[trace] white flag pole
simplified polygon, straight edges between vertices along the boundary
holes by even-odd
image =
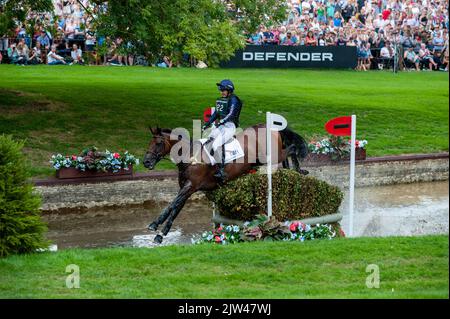
[[[272,215],[272,158],[271,153],[272,149],[271,142],[271,137],[272,125],[271,112],[267,112],[266,115],[266,145],[267,165],[268,187],[267,210],[267,216],[270,218]]]
[[[354,203],[354,195],[355,173],[355,159],[356,137],[356,115],[352,115],[351,124],[351,144],[350,163],[350,167],[349,200],[349,237],[353,236],[353,225]]]

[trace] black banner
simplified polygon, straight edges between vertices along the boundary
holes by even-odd
[[[227,62],[224,62],[220,65],[225,68],[242,68],[246,67],[259,68],[289,68],[293,67],[304,68],[355,68],[357,64],[357,56],[356,47],[340,46],[283,46],[269,45],[263,46],[255,45],[251,45],[242,50],[237,51],[235,56]]]
[[[390,307],[394,311],[400,312],[409,317],[429,315],[429,309],[442,310],[448,309],[449,299],[435,300],[430,299],[418,300],[388,300],[384,299],[376,300],[372,299],[368,300],[316,299],[292,299],[288,300],[274,299],[189,299],[185,300],[179,299],[129,300],[81,299],[65,299],[61,300],[49,299],[22,299],[18,300],[0,300],[0,306],[3,311],[9,309],[17,315],[24,315],[41,313],[50,318],[61,316],[56,314],[70,311],[71,317],[76,317],[92,315],[96,310],[104,314],[119,315],[123,317],[130,316],[130,311],[149,312],[156,314],[163,314],[162,318],[184,318],[188,319],[215,318],[298,318],[300,312],[304,317],[317,315],[318,308],[321,315],[330,317],[336,314],[336,309],[375,309],[380,314],[390,312]],[[350,314],[349,318],[358,317],[361,312],[356,311],[355,317]],[[299,293],[299,297],[308,297],[308,294]],[[265,308],[257,307],[264,304]],[[23,297],[33,297],[31,294]]]

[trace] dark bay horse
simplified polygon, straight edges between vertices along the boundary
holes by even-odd
[[[172,149],[179,142],[191,150],[184,160],[177,162],[178,172],[178,180],[180,189],[175,199],[163,211],[156,220],[148,226],[149,230],[156,231],[160,225],[167,221],[163,229],[162,234],[158,234],[154,239],[156,243],[161,243],[163,239],[168,233],[175,219],[191,195],[198,191],[212,191],[220,185],[214,175],[217,167],[204,163],[196,163],[192,162],[194,155],[193,141],[187,141],[177,136],[171,129],[149,128],[153,136],[143,161],[145,167],[151,170],[161,160],[171,153]],[[266,164],[266,131],[265,124],[260,124],[248,128],[236,136],[245,154],[244,158],[225,165],[226,183],[247,173],[254,168]],[[303,174],[309,174],[304,170],[300,169],[300,161],[307,156],[308,150],[305,140],[299,135],[288,128],[278,132],[272,132],[272,141],[273,149],[277,150],[272,156],[272,164],[282,163],[284,168],[289,168],[289,158],[291,159],[294,169]],[[199,147],[201,158],[206,158],[204,149]]]

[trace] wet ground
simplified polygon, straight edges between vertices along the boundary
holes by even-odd
[[[359,188],[355,190],[354,236],[385,236],[439,234],[448,234],[449,228],[449,182],[433,182]],[[154,234],[146,230],[146,226],[157,217],[167,204],[163,203],[149,203],[145,205],[106,208],[84,211],[68,210],[50,214],[44,214],[44,218],[49,224],[48,238],[52,240],[60,249],[71,247],[142,246],[152,246]],[[211,229],[212,205],[206,201],[189,201],[175,221],[171,231],[165,239],[164,244],[185,243],[190,243],[193,235],[200,234],[204,231]],[[348,193],[341,207],[341,211],[344,215],[342,222],[345,231],[348,231]]]

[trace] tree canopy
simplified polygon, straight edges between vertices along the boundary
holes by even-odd
[[[163,56],[168,56],[175,62],[180,62],[187,57],[205,61],[212,66],[218,65],[220,61],[226,60],[233,56],[236,50],[245,46],[245,34],[253,32],[262,24],[267,26],[278,23],[286,18],[286,7],[283,1],[271,0],[118,0],[105,1],[98,0],[89,1],[96,6],[96,10],[91,12],[89,8],[85,8],[92,19],[93,23],[89,30],[97,31],[97,35],[106,39],[106,43],[120,37],[123,41],[124,49],[131,48],[154,61]],[[0,0],[0,36],[14,30],[19,22],[25,23],[31,12],[52,12],[52,0]],[[33,24],[32,20],[26,23]]]
[[[13,32],[17,25],[17,21],[24,24],[30,12],[48,12],[53,10],[53,5],[52,0],[0,0],[0,36],[5,35],[9,35]]]
[[[230,1],[208,0],[112,0],[107,2],[106,10],[99,15],[96,26],[100,34],[113,38],[118,37],[123,38],[125,43],[130,43],[139,48],[148,55],[155,58],[166,54],[176,61],[180,61],[185,54],[196,59],[205,61],[210,65],[217,65],[220,61],[229,59],[237,49],[242,48],[245,44],[245,34],[256,30],[260,24],[270,25],[286,18],[286,8],[283,2],[274,0],[234,0]]]

